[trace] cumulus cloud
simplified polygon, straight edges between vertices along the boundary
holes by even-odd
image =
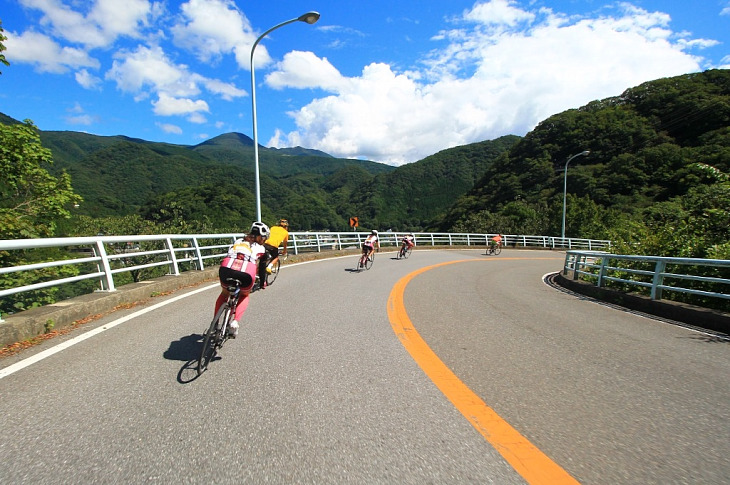
[[[178,134],[178,135],[183,133],[183,130],[178,126],[173,124],[163,123],[157,123],[157,126],[161,129],[166,133],[173,134]]]
[[[512,0],[493,0],[478,3],[453,22],[453,28],[435,34],[434,43],[445,43],[422,60],[422,69],[399,72],[387,64],[375,63],[366,66],[357,77],[345,77],[325,59],[311,53],[291,52],[264,79],[273,88],[319,88],[330,93],[291,113],[297,128],[289,133],[277,132],[269,144],[276,147],[300,145],[319,149],[338,156],[373,159],[397,165],[417,160],[448,147],[494,138],[509,133],[523,135],[546,117],[566,109],[578,107],[593,100],[617,95],[627,88],[648,80],[701,70],[701,59],[690,51],[712,45],[712,41],[689,38],[689,34],[672,31],[670,16],[660,12],[650,12],[623,2],[592,17],[569,17],[546,8],[538,9],[523,8]]]
[[[202,100],[195,100],[184,98],[178,98],[170,96],[164,93],[160,93],[158,100],[152,102],[155,114],[163,116],[184,115],[193,114],[200,111],[209,112],[208,104]]]
[[[80,85],[86,89],[99,89],[103,81],[98,77],[91,74],[85,69],[82,69],[75,74],[75,79]]]
[[[198,58],[204,62],[220,60],[223,55],[233,53],[239,66],[248,69],[250,65],[250,51],[253,44],[259,35],[253,30],[249,21],[232,0],[192,0],[181,5],[181,13],[172,31],[176,45],[195,53]],[[270,63],[271,59],[264,46],[258,46],[255,53],[255,63],[262,66]]]
[[[99,61],[91,57],[82,49],[62,46],[46,35],[33,31],[27,31],[19,35],[13,32],[5,32],[7,39],[4,44],[8,50],[6,57],[10,62],[27,63],[34,65],[39,72],[64,73],[70,69],[87,67],[94,68],[99,67]]]
[[[136,37],[140,26],[146,24],[147,18],[152,11],[151,3],[146,0],[125,0],[122,8],[117,0],[97,0],[87,4],[87,12],[77,11],[59,1],[43,0],[20,0],[21,4],[27,8],[40,10],[42,14],[41,24],[47,26],[54,36],[73,43],[78,43],[90,48],[108,46],[120,35]]]

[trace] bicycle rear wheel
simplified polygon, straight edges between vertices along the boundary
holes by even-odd
[[[268,274],[267,275],[266,277],[267,285],[272,285],[277,278],[281,265],[281,260],[277,259],[276,263],[273,265],[272,269],[272,273]]]
[[[370,255],[366,258],[365,263],[365,267],[368,271],[372,266],[374,261],[375,256],[375,252],[374,251],[370,253]]]

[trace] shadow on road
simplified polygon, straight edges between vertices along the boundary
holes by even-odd
[[[198,358],[202,349],[203,336],[200,334],[192,334],[183,337],[178,340],[171,342],[169,347],[163,354],[164,359],[173,360],[184,361],[185,363],[177,374],[177,381],[182,384],[188,383],[198,378],[197,369]]]

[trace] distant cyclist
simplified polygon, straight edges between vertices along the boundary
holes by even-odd
[[[414,234],[406,234],[401,240],[402,245],[401,248],[403,250],[413,248],[415,245],[415,238]]]
[[[233,278],[241,281],[240,297],[234,318],[229,327],[229,333],[232,338],[236,337],[241,319],[248,305],[250,292],[254,284],[259,258],[265,253],[264,242],[269,235],[269,229],[267,225],[261,222],[254,222],[248,234],[243,238],[237,239],[229,249],[219,268],[219,274],[222,290],[216,301],[214,316],[223,304],[228,300],[229,294],[226,283],[226,279]]]
[[[285,219],[280,219],[278,226],[271,227],[269,236],[264,243],[266,251],[266,257],[260,259],[258,273],[261,284],[261,289],[266,288],[266,274],[272,272],[272,267],[278,260],[280,254],[287,254],[287,247],[289,234],[288,232],[289,222]],[[279,246],[283,246],[283,251],[279,253]]]
[[[363,257],[361,258],[360,267],[364,266],[363,265],[362,261],[371,255],[377,245],[379,251],[380,247],[379,239],[377,230],[372,230],[370,235],[368,235],[364,242],[362,247]]]
[[[489,245],[490,245],[490,248],[494,249],[502,245],[502,241],[503,239],[501,235],[500,234],[496,234],[495,236],[491,238]]]

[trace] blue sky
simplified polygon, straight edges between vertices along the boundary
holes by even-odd
[[[396,165],[412,162],[447,148],[511,134],[523,135],[550,115],[613,95],[649,80],[715,68],[730,69],[730,0],[635,0],[620,2],[601,0],[278,0],[273,2],[217,0],[0,0],[0,19],[7,38],[5,55],[11,66],[0,65],[0,111],[19,120],[30,119],[42,130],[70,130],[102,135],[121,135],[190,146],[232,130],[253,137],[251,95],[250,52],[254,40],[269,28],[311,10],[322,15],[313,26],[297,21],[268,34],[256,48],[255,67],[259,143],[272,147],[306,146],[340,157],[368,159]]]

